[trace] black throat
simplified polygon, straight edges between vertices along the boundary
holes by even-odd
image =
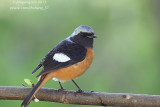
[[[85,47],[92,48],[93,48],[93,42],[94,42],[93,38],[89,38],[82,36],[80,36],[79,34],[70,38],[73,42],[77,43]]]

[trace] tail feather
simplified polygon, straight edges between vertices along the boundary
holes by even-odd
[[[43,84],[42,83],[45,78],[41,78],[38,82],[34,87],[32,90],[22,103],[22,104],[20,105],[25,107],[29,104],[33,97]]]
[[[43,64],[39,64],[33,71],[32,74],[34,74],[42,65]]]

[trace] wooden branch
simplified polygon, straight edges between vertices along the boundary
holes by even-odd
[[[155,107],[160,107],[160,95],[150,95],[138,94],[120,93],[111,93],[93,92],[88,92],[78,93],[74,91],[64,90],[59,91],[54,89],[43,88],[42,87],[36,95],[37,98],[41,101],[57,102],[62,103],[69,104],[88,105],[108,106],[136,106]],[[31,88],[23,87],[14,87],[0,86],[0,100],[23,100],[28,94],[31,90]]]

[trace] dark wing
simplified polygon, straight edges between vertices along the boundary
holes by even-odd
[[[40,68],[42,66],[43,68],[41,72],[37,75],[37,77],[43,74],[48,73],[61,68],[64,68],[77,63],[83,60],[84,60],[85,56],[86,56],[87,50],[86,48],[80,45],[73,42],[67,41],[69,40],[65,40],[60,43],[52,50],[45,56],[37,67],[38,68]],[[62,53],[68,56],[71,60],[70,60],[66,62],[59,62],[55,60],[53,60],[53,57],[55,53]],[[36,69],[32,72],[36,72],[34,71],[38,69]]]

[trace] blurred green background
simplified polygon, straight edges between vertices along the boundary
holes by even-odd
[[[97,92],[122,93],[154,94],[160,94],[160,77],[159,79],[160,71],[159,63],[160,59],[159,57],[160,47],[159,49],[160,41],[160,25],[159,0],[98,0],[58,0],[46,1],[46,3],[40,4],[15,4],[15,0],[1,0],[0,3],[0,72],[0,86],[20,86],[24,83],[23,79],[26,78],[30,79],[36,83],[37,81],[36,75],[31,75],[32,70],[36,67],[39,62],[44,56],[49,51],[58,43],[70,35],[77,26],[82,25],[90,25],[95,31],[98,38],[94,42],[95,57],[91,67],[85,74],[76,80],[76,81],[82,89],[88,91],[93,90]],[[45,102],[41,102],[37,103],[33,102],[29,105],[32,107],[54,107],[58,106],[65,107],[73,107],[76,105],[69,105],[57,103]],[[0,107],[19,107],[22,101],[0,101]],[[43,6],[41,7],[49,6],[49,8],[44,10],[26,9],[14,10],[10,8],[13,6],[17,6],[21,7],[26,6]],[[71,81],[69,81],[62,84],[66,89],[77,90],[77,89]],[[43,87],[46,87],[58,89],[59,87],[58,82],[50,81]],[[22,0],[26,2],[31,0]]]

